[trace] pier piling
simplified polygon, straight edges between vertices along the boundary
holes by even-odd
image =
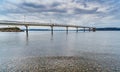
[[[66,26],[66,33],[68,33],[68,26]]]
[[[89,28],[89,33],[91,30],[91,28]]]
[[[26,29],[26,35],[28,38],[28,27],[29,26],[25,25]]]
[[[84,28],[84,33],[85,31],[85,26]]]
[[[76,32],[78,32],[78,27],[76,27]]]
[[[53,34],[53,24],[51,27],[51,34]]]
[[[96,28],[92,28],[93,32],[97,31],[96,30]]]

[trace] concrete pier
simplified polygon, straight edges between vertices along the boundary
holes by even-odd
[[[68,34],[68,27],[75,28],[76,28],[76,32],[78,32],[78,28],[83,28],[84,33],[85,32],[87,27],[89,30],[90,31],[91,31],[95,32],[96,30],[96,28],[94,27],[81,26],[77,25],[73,25],[61,24],[57,24],[53,23],[55,24],[50,23],[52,24],[48,23],[43,23],[29,22],[19,22],[15,21],[16,22],[10,22],[6,21],[8,22],[0,22],[0,25],[5,25],[9,26],[7,25],[16,26],[25,26],[26,28],[26,34],[28,37],[28,26],[40,26],[51,27],[51,31],[53,35],[53,27],[66,27],[66,31]]]

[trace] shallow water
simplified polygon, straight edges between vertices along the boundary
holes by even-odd
[[[109,32],[109,31],[104,32],[100,31],[96,32],[81,32],[75,33],[77,32],[72,31],[67,34],[63,31],[61,32],[57,32],[57,31],[53,33],[53,36],[50,31],[42,31],[34,32],[30,31],[29,34],[29,36],[27,38],[25,32],[17,32],[19,33],[13,32],[0,32],[0,64],[4,64],[3,63],[12,59],[22,58],[27,57],[41,57],[48,56],[46,57],[53,56],[76,56],[83,57],[98,61],[99,62],[103,64],[103,66],[106,65],[111,65],[116,68],[119,69],[120,69],[120,36],[119,38],[120,32],[118,31],[113,31]]]

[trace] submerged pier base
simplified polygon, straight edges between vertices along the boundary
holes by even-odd
[[[68,35],[68,25],[66,28],[66,32]]]
[[[53,26],[51,26],[51,33],[53,36]]]
[[[84,28],[84,33],[85,31],[85,26]]]
[[[96,28],[92,28],[93,32],[96,32]]]
[[[26,35],[28,38],[28,27],[29,26],[25,25],[26,29]]]
[[[76,32],[78,32],[78,27],[76,27]]]
[[[89,28],[89,33],[91,30],[91,28]]]

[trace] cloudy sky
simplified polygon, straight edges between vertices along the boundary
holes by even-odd
[[[36,22],[43,22],[47,23],[51,22],[55,23],[66,24],[81,25],[88,26],[105,27],[120,27],[120,0],[0,0],[0,20],[4,20],[19,21],[24,21],[24,15],[25,17],[25,21]]]

